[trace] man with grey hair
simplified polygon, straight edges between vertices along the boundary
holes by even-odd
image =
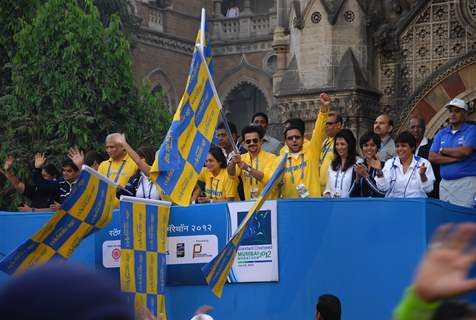
[[[461,99],[455,98],[448,103],[445,107],[449,112],[449,121],[450,125],[446,128],[441,128],[436,135],[430,150],[429,160],[441,166],[440,200],[467,207],[473,207],[476,194],[476,125],[466,123],[469,108],[465,101]]]
[[[110,158],[99,165],[98,172],[106,176],[113,181],[123,187],[125,187],[130,177],[134,175],[138,170],[138,168],[134,161],[130,158],[122,145],[121,146],[122,137],[120,133],[111,133],[106,138],[106,152]],[[115,199],[114,206],[119,207],[119,199]]]

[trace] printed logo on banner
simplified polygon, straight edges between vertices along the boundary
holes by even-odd
[[[255,245],[272,245],[271,226],[271,210],[261,210],[256,214],[250,222],[249,228],[246,231],[243,237],[241,244],[242,246]],[[237,225],[240,225],[242,221],[246,216],[248,212],[241,211],[243,212],[237,212]]]
[[[177,243],[176,248],[176,254],[177,258],[184,258],[185,256],[185,243]]]
[[[166,261],[168,265],[177,264],[187,264],[206,263],[212,260],[213,257],[217,255],[218,251],[218,238],[214,235],[199,235],[195,236],[186,236],[168,237],[168,249],[169,253]]]
[[[104,241],[102,246],[103,260],[102,258],[103,264],[104,268],[119,268],[120,266],[121,248],[121,241],[119,240],[112,240],[110,241]]]

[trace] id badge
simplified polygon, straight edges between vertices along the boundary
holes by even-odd
[[[250,196],[252,200],[253,200],[257,199],[259,195],[258,188],[252,187],[250,189]]]
[[[305,198],[309,197],[309,192],[306,187],[303,183],[300,183],[296,188],[298,193],[301,198]]]

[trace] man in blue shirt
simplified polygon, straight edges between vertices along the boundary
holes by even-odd
[[[467,104],[461,99],[455,98],[445,106],[449,112],[449,120],[450,126],[440,129],[435,137],[430,150],[429,159],[433,163],[441,165],[440,199],[455,204],[467,207],[472,207],[474,198],[476,194],[476,126],[465,122],[469,109]]]

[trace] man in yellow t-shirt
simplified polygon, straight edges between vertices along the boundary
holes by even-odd
[[[121,134],[117,133],[113,133],[106,137],[106,151],[110,158],[99,165],[98,172],[104,175],[116,183],[123,187],[125,187],[130,177],[137,173],[138,169],[136,164],[128,155],[123,147],[120,143],[122,140]],[[119,199],[115,199],[114,205],[115,209],[119,207]]]
[[[245,200],[257,199],[267,182],[265,178],[265,170],[274,163],[276,156],[271,153],[262,150],[262,146],[264,134],[262,127],[251,125],[242,129],[242,140],[246,145],[248,152],[242,155],[238,154],[233,155],[227,169],[228,174],[232,177],[240,176],[243,182]],[[277,197],[277,192],[271,192],[267,198],[272,199]]]
[[[320,180],[320,170],[318,161],[325,134],[325,126],[327,119],[331,98],[325,93],[320,94],[320,111],[317,117],[312,136],[310,141],[306,148],[303,148],[304,140],[304,133],[301,127],[292,125],[285,129],[285,142],[289,152],[282,184],[281,188],[282,198],[305,198],[309,197],[316,198],[321,197]],[[273,166],[276,167],[277,163]]]
[[[334,138],[337,133],[342,129],[343,123],[343,119],[340,113],[334,112],[329,112],[328,117],[325,128],[326,135],[327,137],[324,141],[322,146],[319,160],[320,170],[320,184],[321,192],[323,192],[326,186],[327,182],[328,171],[328,167],[334,157]]]

